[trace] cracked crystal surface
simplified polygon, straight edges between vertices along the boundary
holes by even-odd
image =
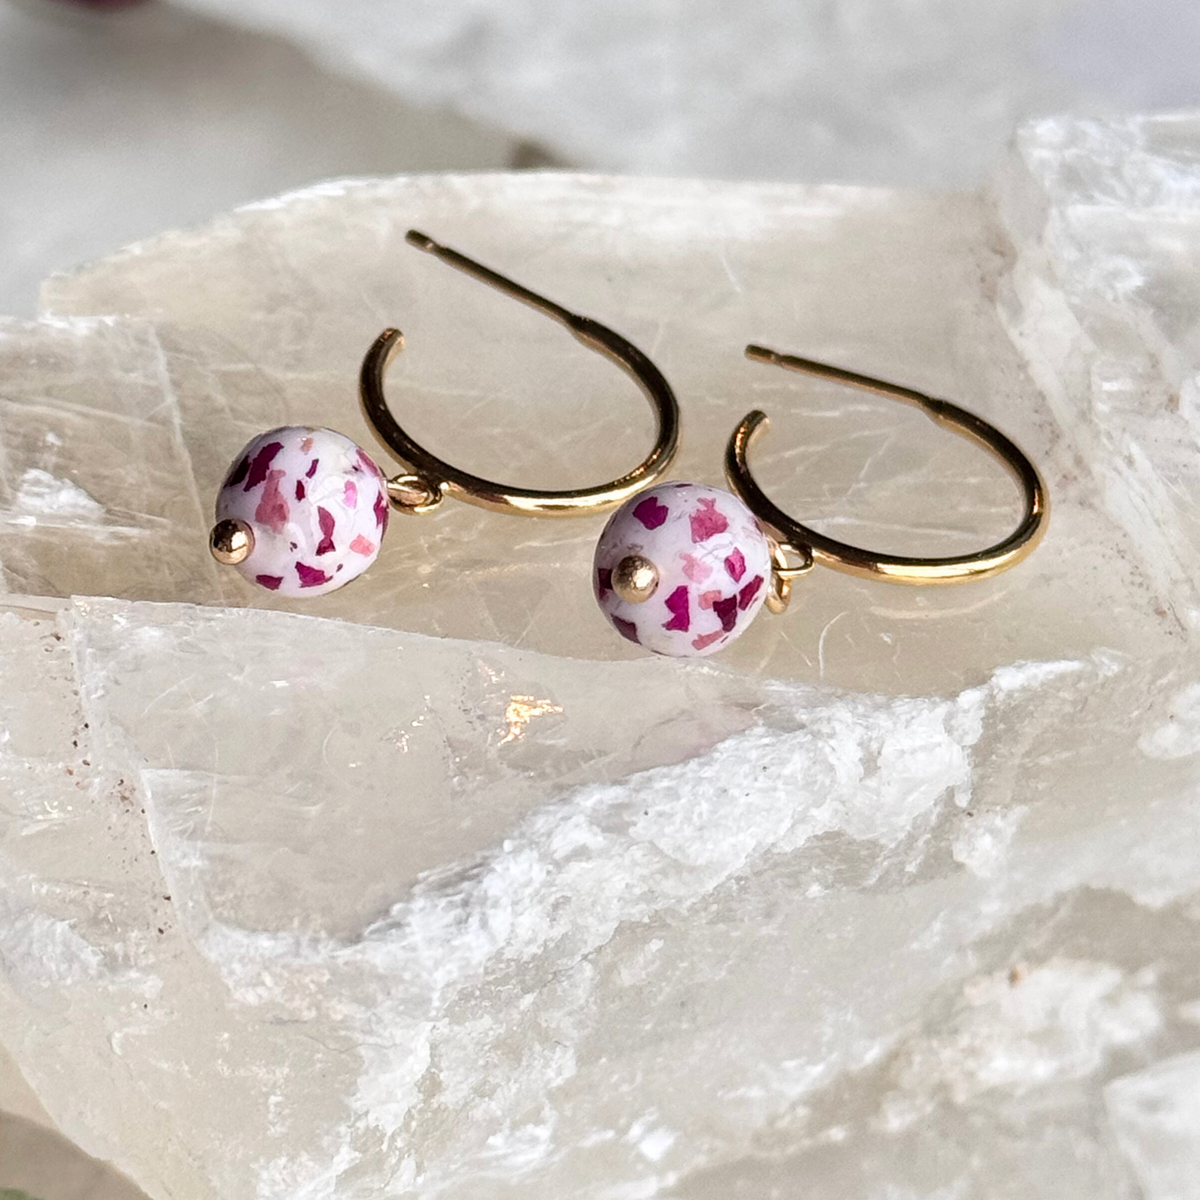
[[[358,362],[381,327],[400,325],[408,342],[389,379],[389,397],[415,437],[440,456],[481,474],[534,486],[575,486],[617,477],[646,454],[654,418],[633,383],[554,324],[405,245],[404,232],[413,224],[612,326],[653,356],[677,391],[684,410],[684,445],[671,477],[720,483],[725,440],[749,408],[764,408],[774,423],[755,459],[765,487],[790,511],[843,538],[903,551],[946,553],[975,548],[1006,533],[1019,517],[1019,499],[1001,466],[906,408],[745,361],[742,346],[755,339],[952,397],[995,422],[1029,451],[1047,476],[1056,509],[1043,550],[1019,571],[967,588],[904,590],[819,571],[801,582],[787,617],[761,620],[722,657],[737,668],[865,690],[921,692],[966,686],[1006,661],[1088,653],[1098,642],[1130,654],[1159,653],[1175,643],[1180,621],[1122,511],[1110,511],[1013,342],[997,295],[1009,288],[1012,250],[990,204],[975,196],[656,182],[548,175],[532,177],[425,178],[330,186],[239,212],[197,232],[173,234],[46,286],[44,306],[61,321],[96,313],[135,315],[149,322],[162,353],[164,415],[176,419],[201,507],[210,503],[232,455],[257,432],[283,424],[321,424],[374,447],[355,400]],[[276,606],[432,634],[490,640],[573,657],[617,659],[635,656],[594,608],[590,558],[605,517],[545,520],[502,516],[448,500],[435,514],[394,521],[375,567],[351,588],[307,602],[265,598],[230,572],[154,598]],[[129,478],[130,462],[114,449],[108,470]],[[129,549],[132,595],[141,547]],[[209,512],[191,535],[202,545]]]
[[[1200,681],[1196,651],[1196,283],[1199,120],[1167,118],[1112,125],[1061,120],[1024,128],[995,190],[975,196],[552,177],[406,180],[329,186],[238,213],[47,284],[45,321],[4,335],[4,611],[0,616],[0,1035],[63,1130],[159,1197],[650,1197],[1041,1196],[1169,1200],[1192,1178],[1197,1114]],[[353,586],[306,606],[254,596],[207,560],[207,502],[232,452],[258,430],[292,420],[326,424],[365,440],[352,395],[359,356],[385,323],[409,335],[390,392],[419,437],[465,466],[541,484],[616,473],[641,454],[651,422],[633,388],[552,326],[402,247],[407,226],[418,225],[618,329],[653,354],[678,389],[688,424],[678,475],[716,480],[722,442],[747,407],[776,418],[760,456],[766,486],[800,516],[902,549],[964,548],[1005,529],[1017,506],[1002,472],[910,412],[745,364],[738,351],[751,338],[905,381],[976,408],[1021,443],[1047,475],[1055,508],[1047,541],[1017,570],[976,586],[921,593],[813,571],[786,617],[762,617],[728,654],[702,663],[636,658],[591,608],[588,562],[602,521],[514,520],[456,505],[396,523],[375,568]]]

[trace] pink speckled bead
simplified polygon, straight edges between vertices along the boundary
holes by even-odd
[[[250,581],[286,596],[313,596],[332,591],[357,577],[375,561],[390,516],[383,473],[370,457],[350,439],[330,429],[290,426],[274,429],[253,439],[234,461],[216,500],[216,521],[236,519],[250,526],[254,541],[252,553],[235,567]]]
[[[610,519],[600,537],[595,556],[594,586],[601,609],[622,636],[658,654],[685,657],[709,655],[729,644],[749,625],[767,597],[771,576],[771,553],[768,540],[754,515],[737,497],[722,489],[694,483],[667,483],[648,489],[625,503]],[[651,598],[638,603],[623,599],[613,589],[613,572],[626,556],[639,556],[652,562],[659,579]]]

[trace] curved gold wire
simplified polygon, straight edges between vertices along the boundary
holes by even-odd
[[[1006,466],[1023,491],[1024,514],[1016,529],[999,543],[962,557],[918,557],[879,553],[839,542],[793,519],[766,497],[750,472],[746,454],[756,435],[767,427],[768,419],[760,410],[749,413],[736,428],[727,446],[725,467],[729,483],[762,522],[778,535],[781,545],[802,560],[798,568],[781,567],[777,557],[775,590],[786,606],[789,580],[817,563],[858,576],[905,584],[936,585],[985,578],[1010,568],[1031,553],[1046,530],[1049,509],[1046,488],[1035,466],[1010,439],[978,416],[958,406],[910,389],[796,356],[786,355],[752,344],[744,352],[751,359],[851,386],[917,407],[938,424],[986,448]]]
[[[649,358],[624,338],[592,319],[577,315],[450,248],[444,247],[418,231],[409,230],[406,241],[563,324],[584,345],[616,363],[640,386],[656,411],[658,427],[654,448],[637,467],[615,480],[595,486],[563,491],[526,489],[487,480],[446,463],[414,441],[394,417],[384,395],[384,379],[388,366],[403,346],[403,336],[398,329],[385,329],[366,353],[360,375],[360,395],[365,417],[382,443],[413,472],[388,482],[392,503],[403,511],[418,513],[429,511],[447,494],[483,508],[520,514],[570,516],[602,512],[618,506],[660,476],[673,460],[679,445],[679,413],[676,398],[665,378]]]

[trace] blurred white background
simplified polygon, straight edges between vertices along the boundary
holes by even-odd
[[[931,186],[972,186],[985,177],[1015,123],[1029,115],[1065,109],[1098,113],[1186,106],[1200,102],[1200,6],[1193,0],[744,0],[608,0],[154,0],[105,13],[72,0],[0,0],[0,146],[8,169],[0,180],[0,312],[31,315],[41,277],[167,227],[195,222],[230,206],[335,175],[492,169],[552,162],[599,171]]]
[[[52,270],[73,265],[164,229],[196,222],[229,207],[332,176],[394,173],[416,170],[503,168],[511,164],[516,147],[511,136],[447,112],[411,106],[382,86],[326,72],[283,38],[260,35],[163,3],[150,3],[104,15],[57,0],[15,4],[0,0],[0,151],[9,168],[0,177],[0,313],[32,315],[39,281]]]

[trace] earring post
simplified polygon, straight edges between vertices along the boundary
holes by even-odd
[[[526,488],[491,481],[452,466],[422,447],[405,431],[389,408],[384,388],[386,370],[405,342],[400,331],[392,327],[381,332],[365,355],[360,372],[360,399],[365,417],[378,439],[410,470],[390,482],[389,495],[394,505],[406,513],[430,512],[446,494],[494,511],[534,515],[563,516],[586,515],[614,508],[660,477],[678,451],[680,416],[674,392],[655,364],[633,344],[600,322],[575,313],[419,231],[408,230],[407,243],[564,325],[577,341],[615,364],[637,384],[656,413],[658,428],[652,451],[634,468],[617,479],[599,485],[560,491]]]
[[[738,424],[726,448],[726,475],[732,487],[764,524],[777,532],[782,542],[809,555],[819,564],[862,577],[919,585],[952,583],[989,577],[1018,563],[1035,548],[1045,531],[1049,508],[1045,485],[1033,463],[1007,436],[979,416],[951,402],[931,397],[918,391],[799,356],[784,354],[752,343],[744,349],[749,359],[849,386],[917,407],[938,424],[984,448],[1006,467],[1021,489],[1024,511],[1018,527],[1005,539],[980,551],[960,557],[918,557],[881,553],[839,542],[803,524],[784,512],[765,495],[750,471],[747,454],[752,440],[767,428],[767,417],[759,410],[752,411]]]
[[[781,353],[756,344],[750,344],[745,347],[745,355],[748,359],[830,381],[910,404],[923,410],[933,419],[940,421],[944,417],[947,403],[913,389],[881,380],[800,356]]]
[[[435,257],[458,270],[531,307],[573,329],[580,325],[584,318],[560,305],[452,248],[439,243],[428,235],[411,228],[406,234],[405,240],[414,247]]]

